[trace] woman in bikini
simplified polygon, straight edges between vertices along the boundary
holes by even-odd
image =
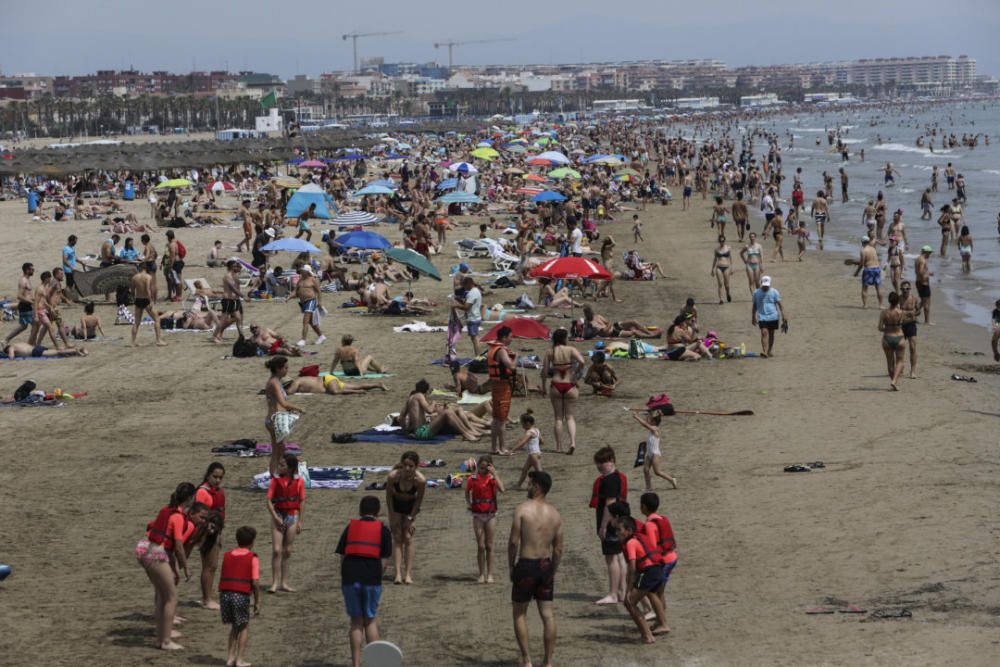
[[[426,479],[418,470],[420,458],[416,452],[408,451],[403,454],[400,461],[390,473],[386,481],[386,500],[393,539],[393,554],[395,573],[394,584],[413,584],[411,573],[415,549],[413,538],[415,533],[415,519],[420,511],[426,487]]]
[[[667,330],[666,358],[675,361],[695,361],[711,355],[699,340],[690,343],[684,326],[685,322],[684,316],[678,316]]]
[[[717,280],[717,284],[719,303],[723,304],[723,288],[725,291],[726,301],[731,303],[730,284],[731,270],[732,266],[731,249],[726,243],[726,239],[724,235],[720,234],[718,238],[719,246],[715,249],[711,273]]]
[[[888,297],[889,306],[880,313],[878,328],[882,334],[882,347],[886,357],[888,374],[890,378],[890,387],[892,391],[898,391],[897,382],[903,371],[905,358],[906,342],[902,328],[904,314],[899,305],[899,297],[897,292],[891,292]]]
[[[962,226],[957,241],[958,247],[962,262],[962,271],[967,274],[971,272],[971,258],[973,250],[973,240],[968,226]]]
[[[269,471],[272,477],[276,475],[279,463],[284,453],[285,440],[290,433],[294,423],[300,415],[304,414],[303,410],[294,406],[288,402],[288,395],[281,380],[288,374],[288,358],[280,355],[271,358],[265,363],[265,367],[270,371],[270,376],[265,387],[265,395],[267,402],[267,415],[264,421],[265,426],[270,436],[272,448],[269,464]]]
[[[576,380],[577,373],[586,365],[583,357],[577,349],[568,345],[568,330],[559,329],[552,333],[552,347],[545,357],[542,372],[542,396],[549,396],[553,409],[555,421],[554,427],[556,452],[561,452],[564,427],[569,437],[569,447],[566,453],[572,455],[576,446],[576,426],[574,412],[574,407],[579,395]],[[551,382],[551,393],[547,390],[547,382]]]
[[[900,292],[900,286],[905,266],[905,256],[903,246],[899,241],[898,237],[894,235],[889,235],[889,245],[887,251],[888,263],[891,281],[895,290]]]
[[[549,278],[538,278],[539,285],[538,302],[542,307],[553,308],[580,307],[581,303],[573,301],[569,294],[569,291],[565,286],[557,292],[554,289]]]
[[[749,241],[740,252],[740,255],[745,264],[749,288],[752,295],[756,289],[760,289],[760,283],[763,271],[763,248],[757,241],[757,234],[752,231],[749,235]]]
[[[583,307],[584,319],[583,338],[588,339],[596,337],[620,337],[657,338],[662,334],[661,330],[643,326],[635,320],[624,320],[613,322],[602,316],[594,313],[591,307],[588,305]]]
[[[723,198],[720,196],[716,196],[711,218],[710,224],[713,229],[717,224],[719,229],[718,230],[719,236],[724,235],[727,221],[727,209],[723,202]]]
[[[765,226],[763,233],[765,237],[770,229],[772,233],[775,245],[772,261],[777,263],[779,256],[782,263],[784,261],[783,248],[784,222],[783,213],[781,209],[777,208],[774,216]]]

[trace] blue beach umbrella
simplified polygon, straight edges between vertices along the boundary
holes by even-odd
[[[360,190],[359,190],[354,193],[355,197],[371,196],[386,195],[390,195],[394,194],[394,189],[382,185],[368,185]]]
[[[392,247],[392,244],[385,237],[373,232],[363,231],[347,232],[334,240],[339,246],[354,248],[375,250],[379,250]]]
[[[458,182],[456,178],[450,178],[441,182],[437,185],[437,189],[440,190],[454,189],[458,186]]]
[[[469,193],[459,192],[451,192],[437,199],[437,202],[448,204],[454,203],[467,204],[476,204],[481,203],[481,199],[477,196]]]
[[[563,195],[554,191],[544,191],[532,197],[531,201],[537,203],[554,202],[561,202],[566,201],[567,198]]]
[[[321,253],[320,249],[314,245],[302,239],[298,239],[289,237],[276,240],[261,247],[261,251],[266,252],[278,252],[282,251],[299,253],[303,252],[312,253]]]

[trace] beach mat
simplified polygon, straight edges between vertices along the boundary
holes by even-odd
[[[393,377],[393,374],[389,373],[368,373],[361,375],[347,375],[342,371],[336,371],[332,374],[338,378],[348,380],[375,379],[379,379]]]
[[[54,399],[49,400],[35,400],[13,401],[4,401],[0,402],[0,407],[64,407],[64,402]]]
[[[357,442],[374,442],[386,444],[440,444],[448,441],[456,437],[452,434],[440,434],[429,440],[418,440],[407,436],[401,431],[385,432],[387,431],[368,430],[353,434]]]
[[[351,490],[359,488],[363,484],[365,472],[380,473],[392,471],[392,466],[332,466],[330,467],[308,467],[309,481],[308,489],[344,489]],[[254,476],[252,484],[256,489],[265,490],[270,486],[270,472],[264,472]]]

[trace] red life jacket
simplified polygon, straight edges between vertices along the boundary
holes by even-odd
[[[253,573],[253,562],[257,555],[252,552],[235,556],[231,551],[224,554],[218,591],[223,592],[232,592],[248,594],[252,593]]]
[[[211,509],[218,511],[221,518],[225,519],[225,494],[224,490],[220,488],[216,489],[206,483],[199,485],[199,489],[204,490],[212,499]]]
[[[356,519],[350,521],[347,530],[344,555],[378,559],[381,558],[382,538],[382,522],[376,520],[372,521]]]
[[[274,478],[276,487],[272,503],[275,509],[287,513],[292,511],[297,512],[301,506],[301,499],[300,494],[296,493],[295,488],[298,478],[291,476]]]
[[[181,509],[169,505],[162,508],[155,519],[147,525],[147,539],[152,543],[160,545],[167,551],[173,550],[175,542],[173,538],[168,535],[167,531],[169,520],[174,513],[181,514],[184,519],[184,530],[186,530],[188,523],[187,517]]]
[[[512,376],[510,369],[499,361],[496,356],[500,349],[507,350],[505,345],[498,343],[490,343],[490,347],[487,354],[487,367],[489,376],[492,380],[496,381],[509,382]]]
[[[641,548],[639,556],[636,559],[636,570],[641,572],[648,568],[660,565],[665,562],[662,553],[657,545],[653,544],[647,534],[636,532],[631,540],[637,540]]]
[[[496,491],[493,485],[491,476],[481,477],[474,475],[468,479],[468,488],[471,493],[471,511],[480,514],[495,512],[498,510],[496,495]]]
[[[669,521],[666,517],[655,515],[646,518],[657,527],[659,538],[658,547],[665,556],[676,549],[676,543],[672,527]]]
[[[605,476],[603,475],[597,477],[593,485],[592,494],[589,506],[592,508],[598,507],[599,495],[599,488],[601,482]],[[627,477],[621,472],[617,470],[611,474],[615,474],[619,476],[620,480],[620,493],[616,500],[624,502],[627,497]]]

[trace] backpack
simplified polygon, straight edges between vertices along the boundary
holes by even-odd
[[[671,416],[675,414],[675,410],[668,395],[665,393],[661,393],[650,397],[646,403],[647,410],[658,410],[663,416]]]
[[[14,399],[16,403],[24,400],[36,389],[36,383],[28,379],[17,388],[14,394]]]
[[[314,377],[319,377],[319,367],[318,363],[313,365],[308,365],[299,370],[299,376],[302,377],[307,376]]]
[[[259,347],[254,341],[248,340],[245,337],[241,336],[233,343],[232,356],[238,358],[242,358],[255,357],[260,355]]]
[[[186,256],[186,249],[184,245],[179,241],[177,241],[177,253],[179,258],[183,260]]]

